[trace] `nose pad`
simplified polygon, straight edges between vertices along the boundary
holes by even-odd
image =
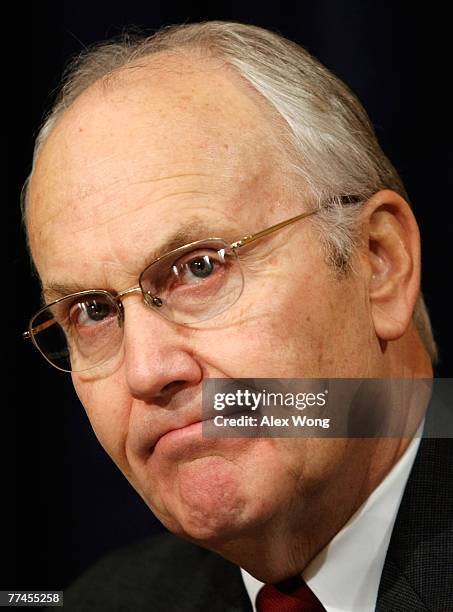
[[[124,323],[124,308],[122,303],[120,299],[116,301],[117,307],[117,319],[119,327],[122,328]]]
[[[147,305],[153,308],[159,308],[163,306],[163,301],[157,296],[153,296],[149,293],[144,293],[144,300]]]

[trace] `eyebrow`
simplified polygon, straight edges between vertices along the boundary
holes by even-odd
[[[240,238],[238,229],[224,224],[221,231],[218,230],[219,224],[215,225],[217,229],[214,230],[212,224],[208,223],[203,219],[199,217],[192,217],[186,221],[176,229],[157,247],[146,253],[144,258],[137,267],[140,271],[137,275],[155,260],[173,250],[201,239],[213,237],[222,238],[228,242],[228,243]],[[90,290],[102,289],[107,290],[114,295],[118,292],[112,288],[106,288],[90,286],[86,286],[80,283],[71,281],[70,283],[54,281],[50,281],[43,286],[41,294],[43,305],[74,293]]]

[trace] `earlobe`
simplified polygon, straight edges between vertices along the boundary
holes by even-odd
[[[420,239],[417,223],[408,203],[398,193],[388,190],[384,190],[375,194],[364,207],[363,225],[367,247],[367,262],[369,269],[369,297],[372,317],[376,334],[381,341],[389,341],[398,339],[404,334],[410,323],[419,291],[420,279]]]

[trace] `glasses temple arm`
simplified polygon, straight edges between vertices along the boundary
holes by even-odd
[[[240,248],[274,232],[299,220],[303,219],[312,215],[319,211],[316,209],[301,214],[272,226],[271,227],[251,235],[246,236],[237,241],[230,244],[231,249],[236,249]]]
[[[55,324],[55,320],[50,319],[49,320],[35,327],[32,327],[29,331],[25,331],[22,335],[22,336],[24,340],[31,339],[33,334],[38,333],[46,329],[52,325]]]

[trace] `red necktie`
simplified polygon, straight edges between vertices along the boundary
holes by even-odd
[[[274,585],[264,585],[260,590],[256,599],[256,606],[257,612],[322,612],[325,610],[321,603],[314,594],[300,577],[294,577],[283,581]]]

